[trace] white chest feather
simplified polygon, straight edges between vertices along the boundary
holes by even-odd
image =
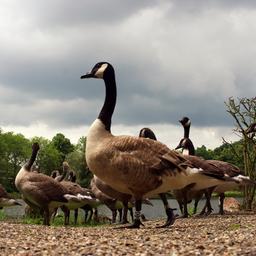
[[[104,124],[98,119],[96,119],[91,126],[87,135],[86,146],[86,161],[91,171],[96,174],[99,170],[97,169],[104,169],[104,163],[99,161],[100,157],[105,158],[102,154],[102,152],[108,144],[107,142],[109,138],[113,137],[111,133],[106,130]]]
[[[21,182],[23,177],[26,176],[27,171],[26,171],[24,167],[22,167],[16,176],[15,181],[15,185],[16,187],[20,192],[21,188]]]

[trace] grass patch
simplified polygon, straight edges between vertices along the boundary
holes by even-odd
[[[4,210],[0,210],[0,221],[7,219],[6,218],[6,216],[4,212],[2,211]]]
[[[84,223],[84,221],[83,216],[79,215],[78,218],[78,222],[75,226],[74,221],[74,216],[71,211],[70,218],[70,219],[68,227],[92,227],[108,225],[108,223],[100,223],[92,220],[89,222]],[[42,225],[43,225],[43,217],[39,217],[33,218],[29,217],[25,217],[21,219],[21,221],[23,224]],[[58,215],[60,216],[55,217],[54,221],[51,221],[51,226],[56,227],[63,227],[64,225],[64,215],[62,214]]]
[[[243,192],[241,191],[228,191],[226,192],[225,193],[225,197],[231,197],[240,198],[244,197],[243,194]],[[213,196],[214,197],[218,197],[218,194],[217,193],[213,193],[212,197]]]
[[[236,223],[232,224],[231,224],[228,229],[231,230],[237,230],[241,228],[241,225],[239,224],[234,224]]]

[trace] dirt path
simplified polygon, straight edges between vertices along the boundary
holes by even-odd
[[[159,229],[154,227],[158,224],[162,224],[163,220],[159,221],[151,221],[145,222],[145,227],[138,230],[122,229],[113,228],[113,226],[89,227],[46,227],[38,225],[32,225],[18,224],[0,221],[0,255],[24,255],[22,256],[35,255],[228,255],[256,255],[256,215],[247,215],[242,215],[212,216],[205,218],[192,218],[184,220],[177,220],[172,228],[166,229]]]

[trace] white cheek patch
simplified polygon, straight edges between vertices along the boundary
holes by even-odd
[[[185,125],[188,126],[192,125],[191,124],[191,121],[189,120],[188,120]]]
[[[99,78],[103,78],[104,71],[105,71],[108,65],[109,64],[104,63],[106,64],[104,64],[96,71],[95,76]]]

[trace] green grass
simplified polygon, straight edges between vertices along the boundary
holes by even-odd
[[[43,225],[43,217],[38,217],[34,218],[30,217],[25,217],[17,219],[16,218],[14,219],[7,216],[5,214],[3,210],[0,210],[0,221],[9,221],[17,223],[36,225]],[[71,212],[70,217],[70,225],[67,226],[72,227],[88,227],[105,226],[109,224],[107,223],[99,223],[92,220],[92,221],[85,223],[83,223],[83,216],[80,214],[78,217],[78,224],[76,225],[74,225],[74,216],[73,212]],[[56,227],[64,226],[64,217],[62,213],[60,216],[55,218],[54,222],[51,221],[51,226]]]
[[[228,229],[231,230],[237,230],[241,228],[241,225],[239,224],[234,224],[236,223],[232,224],[231,224]]]
[[[0,209],[0,221],[7,219],[6,218],[5,214],[2,209],[1,211]]]
[[[227,191],[229,192],[225,192],[225,197],[243,197],[243,192],[241,191]],[[218,197],[218,194],[214,193],[213,192],[213,197]]]
[[[83,216],[79,215],[78,218],[78,222],[76,226],[74,223],[74,216],[73,212],[71,212],[70,217],[69,227],[92,227],[108,225],[107,223],[99,223],[92,220],[92,221],[85,223],[83,223]],[[21,219],[21,222],[24,224],[43,225],[43,217],[32,218],[30,217],[25,217]],[[51,221],[51,226],[56,227],[64,226],[64,217],[62,213],[59,217],[55,217],[54,222]]]

